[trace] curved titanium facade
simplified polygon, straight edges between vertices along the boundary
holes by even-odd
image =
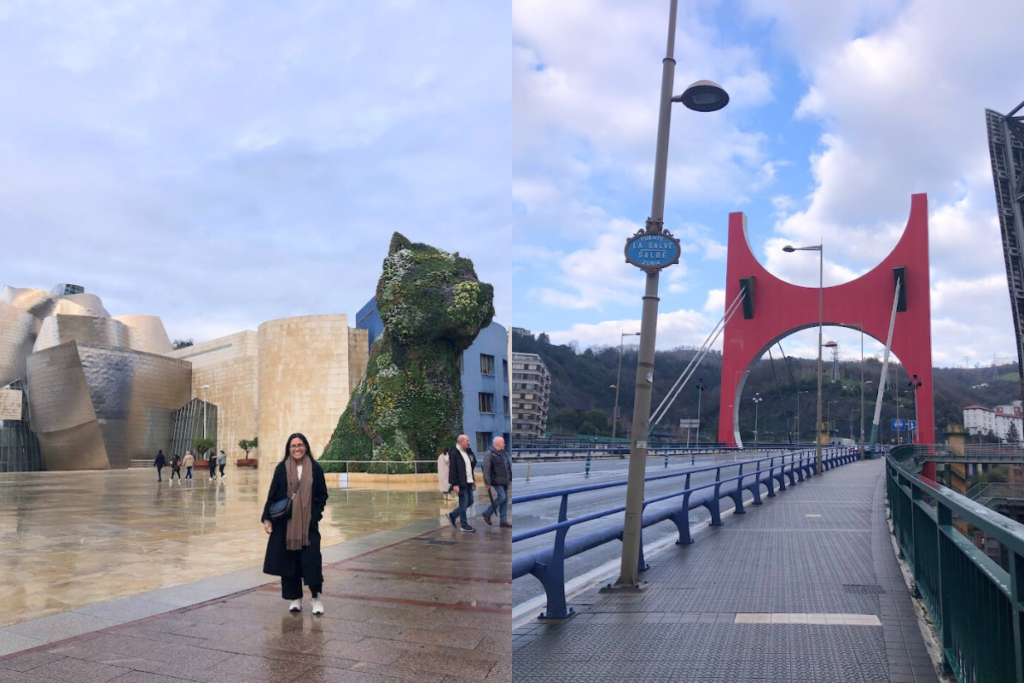
[[[115,347],[129,347],[129,329],[124,324],[112,319],[78,315],[55,314],[48,317],[43,321],[33,348],[34,353],[72,341],[79,341],[90,344]]]
[[[128,315],[113,317],[112,320],[124,324],[128,331],[128,347],[134,350],[150,353],[166,355],[173,351],[170,340],[160,318],[152,315]]]
[[[50,470],[105,469],[128,467],[132,459],[152,458],[158,449],[169,450],[174,413],[191,399],[191,365],[187,362],[124,348],[93,346],[81,341],[72,341],[32,354],[29,359],[27,387],[31,402],[32,426],[39,439],[45,466]]]
[[[4,301],[0,301],[0,388],[26,376],[26,360],[32,349],[38,322],[36,318]]]

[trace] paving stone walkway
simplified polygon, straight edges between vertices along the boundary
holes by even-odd
[[[476,534],[463,534],[434,520],[434,528],[341,561],[325,563],[324,617],[312,617],[307,591],[302,614],[289,614],[276,581],[177,609],[79,635],[0,657],[0,683],[180,683],[184,681],[219,683],[284,683],[297,680],[313,683],[395,683],[402,680],[429,683],[459,683],[465,681],[509,681],[511,666],[511,631],[510,530],[480,524]]]
[[[649,586],[640,594],[600,593],[596,588],[570,601],[580,615],[562,625],[544,625],[534,622],[513,631],[513,682],[609,683],[633,679],[650,683],[777,681],[931,683],[939,681],[927,653],[911,600],[890,542],[884,511],[884,461],[876,460],[849,464],[790,487],[744,515],[730,515],[723,527],[706,529],[690,547],[675,546],[648,560],[652,567],[641,576]]]

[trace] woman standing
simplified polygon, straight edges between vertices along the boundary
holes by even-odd
[[[289,612],[301,612],[303,581],[311,591],[312,614],[321,615],[325,612],[320,596],[323,580],[318,523],[322,518],[328,495],[323,469],[311,456],[308,441],[304,435],[297,433],[288,437],[284,460],[278,464],[275,470],[261,521],[269,537],[263,569],[264,573],[281,577],[283,599],[290,601]],[[292,500],[290,519],[271,522],[270,509],[274,503],[287,498]]]

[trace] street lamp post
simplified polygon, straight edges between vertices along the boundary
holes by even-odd
[[[759,403],[763,401],[763,399],[759,393],[756,393],[753,399],[755,406],[754,436],[754,441],[756,445],[758,442],[758,411]]]
[[[699,81],[691,85],[678,97],[672,97],[675,64],[674,49],[678,0],[671,0],[666,52],[663,64],[651,213],[644,231],[630,238],[626,244],[626,260],[644,269],[647,275],[643,303],[630,452],[622,543],[622,556],[620,576],[614,585],[618,588],[636,588],[639,584],[639,566],[647,445],[653,384],[654,356],[658,308],[658,289],[660,269],[677,262],[680,251],[678,241],[663,229],[671,108],[672,102],[681,102],[689,109],[702,112],[717,111],[728,104],[729,96],[720,86],[709,81]],[[652,250],[643,248],[645,243],[669,248]]]
[[[827,420],[829,435],[831,438],[831,433],[833,429],[830,417],[830,405],[839,403],[837,401],[828,401],[827,406]]]
[[[206,390],[211,387],[208,385],[204,385],[201,387],[203,394],[203,414],[203,435],[204,441],[207,437],[207,411]]]
[[[803,391],[797,390],[797,411],[795,417],[795,425],[796,439],[799,444],[800,438],[800,418],[801,414],[800,409],[800,395],[803,394],[810,393],[807,391]]]
[[[698,396],[697,428],[696,435],[696,444],[699,448],[700,440],[700,426],[701,422],[700,418],[701,412],[701,404],[702,394],[706,387],[705,386],[702,379],[700,379],[697,384]]]
[[[791,253],[795,251],[817,251],[819,255],[819,334],[817,354],[817,405],[816,428],[816,475],[820,476],[823,472],[822,463],[822,448],[820,431],[822,412],[822,379],[823,307],[823,243],[815,246],[801,247],[795,247],[788,245],[782,249],[786,252]]]
[[[640,336],[640,333],[627,333],[623,332],[620,336],[620,352],[619,356],[617,380],[615,387],[615,404],[613,414],[613,426],[612,439],[614,443],[616,437],[618,418],[619,394],[619,388],[621,385],[621,376],[624,336]]]
[[[911,443],[919,443],[919,434],[917,421],[918,413],[917,390],[924,384],[918,379],[918,375],[914,374],[909,384],[909,386],[913,392],[914,402],[915,428],[912,434],[912,438]]]

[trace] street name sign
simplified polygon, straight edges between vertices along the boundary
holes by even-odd
[[[657,232],[640,231],[627,241],[624,251],[626,262],[636,266],[648,273],[652,273],[679,262],[681,251],[680,242],[667,231]]]

